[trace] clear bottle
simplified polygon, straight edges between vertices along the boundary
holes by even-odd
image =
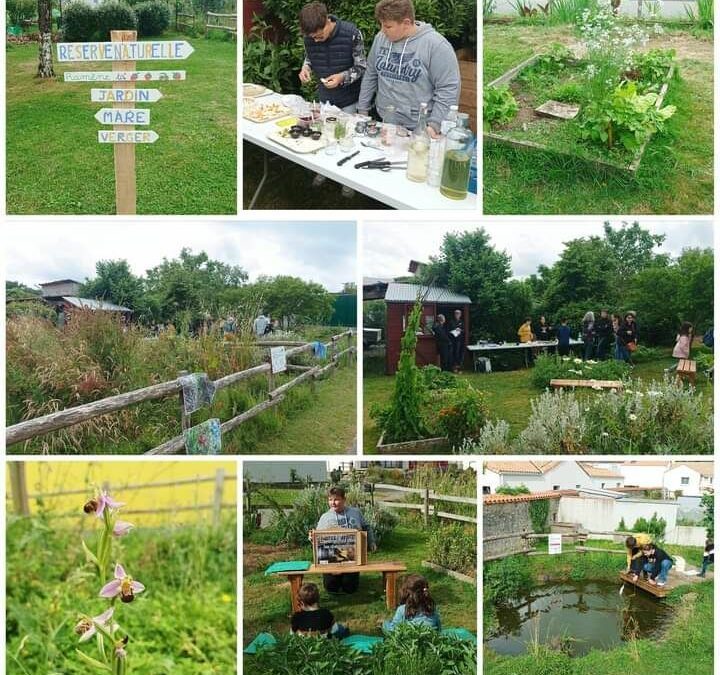
[[[440,131],[443,136],[447,136],[449,131],[456,126],[457,122],[458,109],[459,109],[457,105],[452,105],[449,110],[446,116],[441,123],[441,127]]]
[[[451,199],[462,200],[467,198],[472,150],[473,135],[468,127],[469,117],[467,113],[457,113],[457,125],[449,131],[447,136],[440,190],[441,194]]]
[[[383,146],[392,146],[394,142],[396,134],[396,128],[397,118],[395,106],[389,105],[384,109],[383,120],[381,131],[381,141]]]
[[[408,158],[406,175],[409,180],[416,182],[425,182],[427,177],[430,142],[430,138],[427,129],[427,120],[428,116],[426,103],[421,103],[417,124],[410,138],[408,152]]]
[[[432,187],[438,188],[440,186],[443,167],[445,139],[441,137],[430,139],[428,166],[427,175],[427,184]]]

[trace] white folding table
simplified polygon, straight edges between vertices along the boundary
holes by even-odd
[[[366,136],[356,136],[353,150],[346,152],[339,150],[334,155],[327,155],[323,148],[314,153],[304,154],[297,153],[267,137],[270,133],[278,130],[277,120],[258,124],[243,117],[243,138],[263,149],[263,174],[248,207],[253,208],[269,175],[269,152],[302,166],[310,171],[324,176],[396,209],[410,209],[476,211],[478,207],[477,196],[469,192],[465,200],[453,200],[442,195],[439,190],[424,183],[416,183],[407,179],[403,168],[386,171],[375,169],[356,169],[353,165],[366,161],[384,158],[393,161],[406,161],[407,151],[399,149],[369,148],[360,145],[360,141],[369,141]],[[280,102],[282,97],[277,93],[260,98],[261,103]],[[338,161],[359,149],[360,153],[341,166],[337,165]]]

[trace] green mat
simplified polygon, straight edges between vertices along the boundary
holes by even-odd
[[[264,574],[267,576],[275,573],[284,572],[291,572],[295,571],[299,572],[308,570],[312,563],[307,561],[289,561],[285,562],[276,562],[272,564],[266,569]]]

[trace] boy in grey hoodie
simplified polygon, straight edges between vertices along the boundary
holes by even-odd
[[[346,506],[345,491],[339,487],[332,487],[328,492],[328,499],[329,511],[321,515],[316,528],[317,530],[340,529],[353,529],[366,531],[369,551],[375,551],[377,547],[372,529],[365,521],[359,508]],[[335,575],[329,574],[323,575],[323,584],[328,593],[353,593],[357,591],[359,584],[359,573],[344,573]],[[313,535],[311,531],[309,538]]]
[[[375,106],[382,119],[388,106],[393,105],[396,110],[396,122],[407,129],[414,129],[417,120],[421,102],[428,103],[428,132],[433,138],[438,135],[442,121],[446,116],[451,106],[458,104],[460,92],[460,75],[457,59],[450,43],[429,24],[416,21],[412,0],[380,0],[376,6],[375,16],[381,26],[381,32],[376,35],[368,57],[368,66],[362,81],[357,110],[362,114],[368,114],[375,97]]]

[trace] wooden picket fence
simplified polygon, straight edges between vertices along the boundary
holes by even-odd
[[[389,484],[372,484],[372,495],[377,489],[419,494],[423,502],[416,504],[412,503],[378,500],[373,501],[378,505],[390,508],[417,510],[422,512],[425,525],[429,523],[430,516],[435,516],[442,519],[458,521],[477,524],[478,518],[439,510],[433,502],[442,502],[472,505],[478,507],[478,498],[462,497],[439,494],[427,488],[423,489],[405,487]]]
[[[205,31],[206,37],[210,30],[219,30],[227,32],[236,37],[237,35],[238,23],[237,14],[233,13],[229,14],[215,13],[207,11],[205,19]]]
[[[224,468],[218,468],[213,476],[202,476],[144,483],[103,483],[102,489],[110,493],[120,493],[130,490],[154,490],[185,485],[197,485],[214,483],[213,497],[211,502],[191,505],[181,505],[148,509],[122,509],[123,516],[169,514],[191,511],[211,511],[213,525],[220,525],[223,510],[228,509],[236,510],[236,502],[223,502],[224,487],[227,481],[233,482],[238,480],[236,474],[227,475]],[[30,503],[36,500],[46,500],[67,496],[87,496],[88,492],[87,488],[46,492],[28,492],[25,463],[20,461],[7,462],[13,512],[18,515],[27,516],[31,514]],[[78,508],[69,512],[51,513],[54,518],[82,518],[84,514]]]
[[[191,427],[191,416],[185,414],[181,378],[187,372],[181,372],[177,379],[157,384],[52,413],[12,425],[6,429],[6,447],[55,431],[73,426],[107,414],[113,413],[143,402],[179,396],[181,434],[145,453],[149,455],[164,455],[181,453],[185,448],[183,432]],[[269,362],[222,377],[214,381],[216,391],[236,385],[246,380],[265,375],[268,379],[267,399],[221,424],[221,433],[228,433],[259,414],[280,404],[288,391],[304,381],[312,384],[340,365],[341,357],[348,355],[352,364],[356,350],[353,330],[349,330],[332,337],[325,345],[328,351],[328,365],[305,366],[290,364],[290,358],[314,351],[314,342],[309,342],[287,349],[288,372],[299,372],[297,376],[284,384],[275,387],[275,377]],[[278,346],[278,341],[257,343],[264,347]],[[342,339],[348,340],[346,346],[342,348]]]

